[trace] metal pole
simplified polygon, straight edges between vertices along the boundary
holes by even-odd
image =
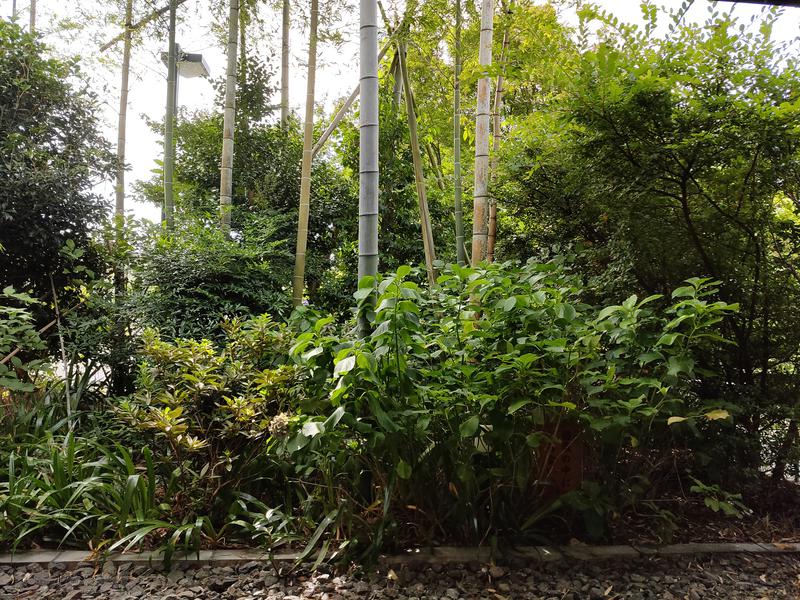
[[[170,0],[169,15],[169,32],[167,98],[165,125],[164,152],[164,201],[162,205],[162,224],[166,225],[167,229],[172,230],[174,223],[174,203],[173,186],[175,149],[174,148],[174,129],[176,105],[177,51],[175,39],[176,33],[176,11],[177,5],[176,0]]]

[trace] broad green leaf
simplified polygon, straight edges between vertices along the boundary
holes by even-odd
[[[472,437],[477,431],[479,426],[479,417],[476,415],[471,417],[462,423],[459,428],[459,431],[462,438]]]
[[[400,460],[396,467],[396,471],[398,476],[402,479],[406,480],[410,478],[412,473],[412,467],[408,463],[403,460]]]
[[[520,409],[527,405],[533,401],[527,399],[523,399],[513,403],[508,409],[507,414],[512,415]]]
[[[716,409],[711,411],[704,414],[705,417],[709,420],[718,420],[727,419],[731,416],[728,411],[723,409]]]
[[[356,363],[356,357],[353,355],[351,355],[341,360],[335,365],[333,374],[335,375],[333,376],[345,374],[353,369]]]

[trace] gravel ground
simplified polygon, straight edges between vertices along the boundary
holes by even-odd
[[[306,598],[325,600],[372,599],[413,600],[508,600],[512,599],[541,600],[657,599],[668,600],[800,598],[800,557],[793,555],[720,555],[699,557],[647,558],[623,561],[546,563],[512,569],[483,565],[441,565],[397,569],[361,577],[320,572],[279,578],[269,566],[253,562],[236,566],[202,566],[162,573],[141,565],[100,566],[88,565],[68,570],[62,565],[11,567],[0,567],[0,599],[114,600],[156,599],[161,600],[299,600]]]

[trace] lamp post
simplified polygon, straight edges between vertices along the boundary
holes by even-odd
[[[188,78],[209,76],[209,69],[201,54],[183,52],[179,45],[175,43],[175,27],[176,23],[175,12],[176,0],[170,0],[170,21],[169,48],[168,52],[162,54],[162,60],[168,68],[164,148],[164,198],[162,204],[161,222],[166,225],[167,229],[172,229],[174,224],[174,200],[173,183],[175,154],[174,131],[177,109],[178,81],[180,76]]]

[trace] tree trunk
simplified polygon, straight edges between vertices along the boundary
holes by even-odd
[[[453,176],[454,186],[454,211],[456,246],[456,255],[458,264],[462,266],[466,265],[466,256],[462,200],[461,155],[461,128],[460,87],[461,65],[461,0],[455,0],[455,13],[454,70],[454,117],[453,134],[454,172]]]
[[[474,182],[473,211],[472,266],[480,264],[486,258],[487,236],[489,149],[490,103],[491,81],[490,76],[485,71],[492,63],[493,5],[493,0],[483,0],[481,20],[479,62],[484,71],[483,76],[478,80],[476,114]]]
[[[290,33],[290,0],[283,0],[282,11],[282,34],[281,57],[281,125],[285,127],[288,121],[289,109],[289,73],[290,45],[289,39]]]
[[[175,148],[174,139],[174,131],[176,104],[177,74],[176,22],[177,0],[170,0],[168,62],[167,95],[165,123],[164,156],[164,202],[162,208],[162,222],[169,231],[173,228],[174,199],[173,186]]]
[[[426,190],[422,164],[422,159],[418,137],[416,116],[405,55],[405,49],[404,45],[398,45],[398,65],[404,91],[414,172],[419,205],[424,254],[428,279],[431,286],[435,284],[437,275],[433,264],[436,258],[429,212],[426,195]]]
[[[311,176],[313,153],[313,130],[317,49],[318,5],[318,0],[311,0],[308,65],[308,71],[302,159],[298,227],[293,285],[293,306],[301,306],[303,297],[310,204]]]
[[[239,0],[230,0],[228,26],[227,71],[223,125],[223,142],[221,164],[220,191],[220,229],[225,234],[229,234],[231,226],[231,211],[233,184],[234,132],[235,126],[235,106],[237,75],[237,52],[239,9]]]
[[[36,18],[37,0],[30,0],[29,17],[29,33],[33,35],[36,30]]]
[[[116,169],[115,206],[115,226],[116,244],[118,249],[122,244],[125,204],[125,164],[127,115],[129,84],[130,63],[132,40],[132,33],[131,29],[133,9],[133,0],[127,0],[125,10],[125,25],[126,29],[124,37],[123,56],[121,71],[121,81],[118,120],[118,135]],[[118,295],[124,291],[124,271],[118,264],[115,269],[115,288]]]
[[[378,83],[377,4],[376,0],[360,0],[360,138],[359,171],[360,188],[359,193],[359,248],[358,277],[375,276],[378,271],[378,234],[379,224],[378,215],[379,171],[378,166],[379,116]],[[366,335],[366,324],[362,318],[358,328],[362,335]]]
[[[507,20],[503,35],[501,54],[501,72],[498,76],[495,93],[493,113],[493,124],[492,129],[493,143],[490,172],[492,182],[496,181],[500,146],[502,138],[501,113],[503,105],[505,64],[509,41],[509,25]],[[489,217],[487,237],[487,262],[492,263],[494,259],[496,239],[497,208],[496,199],[492,193],[489,208]],[[514,0],[511,0],[509,12]]]

